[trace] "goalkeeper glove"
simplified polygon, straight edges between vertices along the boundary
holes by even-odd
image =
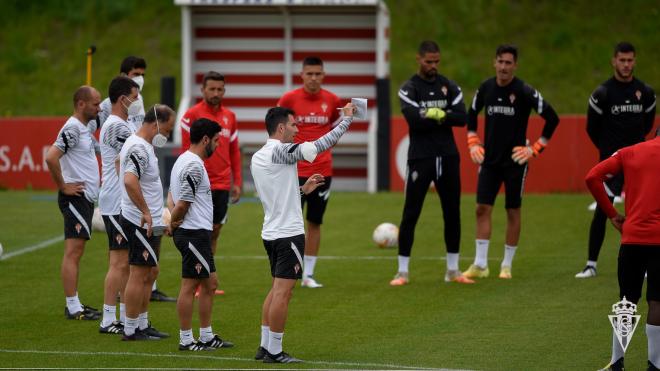
[[[427,118],[433,119],[439,122],[442,122],[446,116],[446,112],[439,108],[437,108],[433,107],[435,108],[430,108],[425,111],[424,117]]]
[[[475,132],[468,132],[467,144],[470,151],[470,155],[473,162],[477,164],[481,164],[484,159],[484,148],[478,136]]]
[[[533,157],[537,157],[545,148],[547,144],[547,140],[541,136],[531,147],[528,140],[526,146],[517,146],[513,148],[511,157],[513,161],[521,165],[526,163],[529,159]]]

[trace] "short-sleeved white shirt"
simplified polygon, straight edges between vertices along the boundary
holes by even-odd
[[[100,144],[102,163],[102,180],[99,198],[99,208],[102,215],[116,215],[120,213],[121,192],[119,183],[119,179],[115,165],[115,161],[119,159],[120,152],[126,140],[134,133],[133,126],[116,115],[110,115],[104,123],[100,135]]]
[[[170,181],[170,190],[175,204],[180,200],[186,201],[191,203],[180,227],[186,229],[194,230],[201,229],[212,231],[213,227],[213,205],[209,177],[202,160],[197,154],[187,151],[178,157],[172,169]]]
[[[84,183],[84,196],[91,202],[96,202],[99,192],[99,170],[94,147],[94,142],[87,126],[72,116],[66,122],[59,132],[53,145],[65,154],[59,159],[62,172],[62,176],[65,183],[73,183],[80,182]]]
[[[140,222],[142,213],[130,199],[126,190],[124,182],[124,176],[128,173],[134,174],[138,177],[143,196],[152,217],[153,226],[165,226],[162,220],[163,204],[163,194],[162,185],[159,172],[158,160],[155,154],[153,146],[142,138],[134,134],[125,141],[120,153],[120,181],[119,181],[121,192],[121,215],[135,225],[146,228],[146,226],[140,226]]]

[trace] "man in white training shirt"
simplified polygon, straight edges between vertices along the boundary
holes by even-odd
[[[293,143],[294,137],[298,130],[293,111],[283,107],[270,108],[265,119],[269,139],[263,147],[253,155],[251,162],[251,173],[265,213],[261,236],[269,259],[273,279],[271,288],[263,304],[261,335],[261,343],[254,358],[267,363],[296,363],[302,361],[282,351],[282,342],[288,309],[288,304],[297,280],[302,278],[304,249],[305,245],[304,225],[301,206],[301,193],[308,194],[324,183],[324,177],[319,174],[311,175],[301,187],[298,182],[297,162],[302,160],[313,162],[318,154],[334,146],[347,129],[352,121],[354,106],[349,102],[342,110],[343,116],[341,121],[334,129],[313,142]]]
[[[91,86],[82,86],[73,94],[74,114],[67,121],[59,132],[55,141],[46,154],[46,162],[52,177],[58,188],[58,204],[64,219],[65,249],[61,267],[61,276],[66,299],[65,318],[77,320],[97,320],[101,314],[95,309],[81,304],[77,292],[79,264],[83,254],[86,242],[91,236],[91,223],[95,202],[98,198],[99,186],[99,171],[93,142],[87,123],[99,114],[100,93]]]
[[[168,205],[171,209],[171,227],[175,244],[182,257],[182,282],[177,304],[177,309],[180,325],[180,337],[179,350],[190,351],[201,351],[233,346],[232,342],[224,341],[212,331],[211,320],[214,294],[218,284],[212,246],[213,216],[213,204],[210,180],[203,162],[214,153],[219,142],[221,126],[211,120],[202,118],[193,122],[190,128],[190,148],[179,156],[172,169],[170,181],[170,192],[168,196]],[[199,312],[200,332],[199,341],[195,341],[192,331],[192,319],[194,295],[197,287],[199,287]]]
[[[126,315],[123,340],[147,340],[163,338],[170,336],[158,331],[149,324],[147,312],[152,285],[158,274],[158,262],[160,239],[166,228],[161,218],[163,210],[163,193],[157,158],[153,147],[163,147],[174,126],[175,112],[165,105],[155,105],[146,112],[144,123],[138,131],[127,139],[120,153],[121,218],[121,226],[128,239],[129,245],[129,278],[125,289]]]
[[[112,105],[111,115],[105,121],[100,134],[100,146],[102,162],[102,183],[99,198],[99,207],[104,223],[108,239],[109,253],[109,264],[104,283],[104,294],[103,317],[98,332],[106,334],[122,334],[125,315],[124,289],[129,275],[128,254],[128,243],[127,238],[120,225],[120,210],[121,194],[119,182],[119,154],[127,138],[135,132],[133,125],[127,122],[128,114],[132,107],[139,103],[137,98],[139,87],[133,80],[120,75],[112,80],[109,87],[109,98]],[[120,296],[120,317],[118,322],[116,316],[117,292]]]

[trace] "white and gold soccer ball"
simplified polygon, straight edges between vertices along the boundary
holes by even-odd
[[[377,226],[373,232],[373,240],[380,248],[393,247],[398,244],[398,236],[399,230],[397,226],[391,223],[382,223]]]
[[[103,219],[99,208],[97,206],[94,210],[92,221],[92,230],[95,231],[101,232],[105,232],[105,227]]]

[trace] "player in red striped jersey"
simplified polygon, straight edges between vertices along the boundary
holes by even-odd
[[[319,57],[310,56],[303,60],[301,76],[303,81],[303,87],[285,93],[276,105],[294,110],[299,130],[295,138],[295,143],[312,142],[330,131],[339,117],[338,109],[342,106],[339,98],[331,92],[321,87],[325,75],[323,62]],[[302,197],[302,205],[307,204],[306,221],[307,219],[303,278],[302,287],[317,288],[324,286],[313,279],[314,270],[320,245],[321,225],[330,194],[330,187],[332,179],[332,155],[330,149],[318,155],[314,162],[298,162],[298,169],[299,182],[301,186],[314,174],[322,174],[325,179],[325,184],[319,187],[313,192]]]
[[[186,151],[190,146],[190,125],[195,121],[201,118],[207,118],[221,125],[220,137],[214,154],[203,162],[210,178],[213,202],[213,227],[211,248],[215,257],[217,246],[217,241],[222,227],[227,220],[229,202],[234,203],[239,201],[242,191],[241,158],[236,120],[234,112],[222,105],[222,99],[225,93],[225,79],[223,75],[212,70],[204,75],[201,91],[203,99],[184,114],[181,121],[182,151]],[[218,290],[215,294],[223,294],[222,290]]]
[[[655,139],[624,148],[616,152],[609,158],[596,165],[587,175],[586,182],[598,205],[616,228],[622,233],[621,244],[618,259],[618,278],[621,298],[625,297],[630,302],[637,303],[641,296],[645,273],[647,274],[647,287],[646,298],[649,306],[647,318],[646,331],[648,342],[648,370],[658,370],[660,366],[660,192],[660,136]],[[618,213],[611,203],[605,188],[604,182],[619,174],[625,174],[624,190],[626,195],[625,202],[625,216]],[[618,341],[614,334],[611,362],[605,369],[623,370],[623,360],[624,352]]]

